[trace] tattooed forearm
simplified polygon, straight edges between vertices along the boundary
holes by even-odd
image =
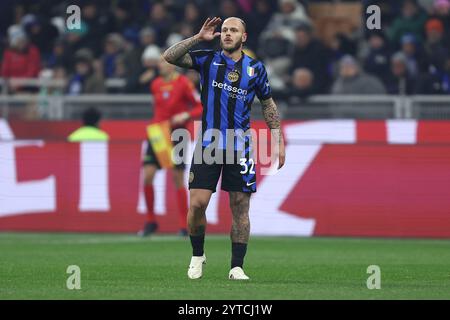
[[[279,129],[280,127],[280,118],[278,110],[276,105],[273,99],[271,98],[260,102],[262,103],[263,115],[265,120],[267,124],[270,129]]]
[[[230,235],[232,242],[243,243],[248,243],[250,232],[249,207],[250,195],[246,193],[238,192],[229,192],[230,200],[230,205],[232,212],[233,219],[232,220],[232,226]]]
[[[261,101],[262,105],[262,109],[264,118],[267,125],[272,131],[275,135],[276,133],[281,141],[282,137],[282,136],[279,131],[281,126],[280,121],[280,117],[277,106],[272,98],[269,99]]]
[[[194,36],[177,43],[168,48],[163,54],[163,58],[170,63],[181,67],[188,68],[192,66],[192,60],[190,56],[187,52],[194,46],[201,41],[195,36]]]

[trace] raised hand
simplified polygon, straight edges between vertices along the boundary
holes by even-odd
[[[213,17],[215,18],[207,18],[202,27],[198,33],[197,36],[199,40],[210,41],[217,37],[218,36],[220,36],[220,32],[215,32],[216,27],[221,23],[221,19],[217,17]]]

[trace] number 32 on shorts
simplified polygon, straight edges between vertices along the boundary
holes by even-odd
[[[254,167],[254,160],[250,158],[249,160],[248,158],[248,165],[247,163],[247,159],[245,158],[240,158],[240,165],[243,166],[243,170],[240,171],[240,174],[245,174],[249,173],[251,174],[255,174]]]

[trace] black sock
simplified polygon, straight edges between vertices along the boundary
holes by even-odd
[[[201,235],[190,235],[190,239],[193,251],[193,256],[202,256],[204,253],[204,243],[205,235],[203,234]]]
[[[232,245],[232,251],[231,268],[238,267],[243,267],[244,258],[246,254],[247,248],[247,244],[245,243],[237,243],[233,242]]]

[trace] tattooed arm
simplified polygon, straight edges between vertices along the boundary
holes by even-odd
[[[261,101],[263,114],[267,126],[271,129],[272,137],[276,141],[278,141],[279,151],[278,149],[279,163],[278,170],[284,165],[285,161],[285,149],[283,136],[281,130],[281,124],[278,109],[273,99],[269,97],[269,99]]]
[[[200,42],[200,40],[197,35],[189,38],[175,44],[170,47],[163,53],[163,57],[167,62],[178,66],[184,68],[188,68],[192,67],[192,60],[191,56],[186,52],[190,51],[188,50]]]
[[[215,28],[220,24],[221,20],[220,18],[215,17],[211,19],[209,17],[203,25],[199,33],[189,38],[175,44],[170,47],[163,53],[163,57],[166,61],[170,63],[181,67],[186,68],[192,67],[193,64],[192,59],[188,52],[191,48],[197,44],[202,41],[211,41],[216,37],[220,35],[220,32],[215,32]]]

